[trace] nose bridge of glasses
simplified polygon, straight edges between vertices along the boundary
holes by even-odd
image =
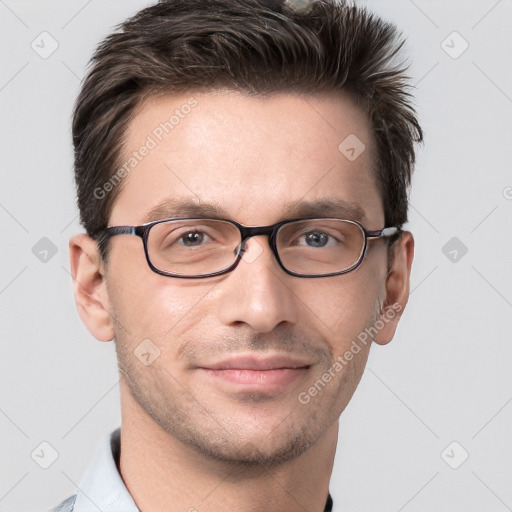
[[[275,250],[273,241],[275,229],[275,226],[240,226],[240,231],[242,240],[235,250],[235,253],[238,254],[246,251],[246,244],[249,239],[256,236],[265,236],[269,238],[269,244],[272,250]]]
[[[246,226],[241,228],[242,241],[245,241],[250,238],[255,236],[268,235],[266,236],[272,235],[274,230],[274,226]]]

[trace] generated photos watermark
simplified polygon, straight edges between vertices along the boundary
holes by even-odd
[[[333,365],[318,378],[310,388],[298,394],[298,400],[301,404],[306,405],[310,403],[311,399],[317,396],[336,376],[340,374],[353,358],[362,350],[362,346],[368,345],[380,331],[402,311],[402,304],[395,303],[387,308],[375,323],[370,327],[364,328],[352,342],[349,348],[343,354],[339,355]]]
[[[131,155],[115,173],[100,187],[95,188],[93,194],[96,199],[101,200],[105,198],[132,170],[136,168],[141,161],[152,152],[165,137],[170,134],[175,127],[198,105],[198,101],[192,96],[183,104],[179,108],[175,109],[174,113],[166,120],[157,125],[147,137],[145,141],[138,150],[133,151]]]

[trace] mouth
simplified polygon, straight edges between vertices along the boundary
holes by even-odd
[[[293,383],[307,374],[312,364],[311,362],[304,359],[288,356],[277,355],[269,357],[238,356],[207,364],[197,367],[213,382],[219,385],[245,391],[267,393],[278,393],[283,391]]]
[[[298,369],[309,368],[312,364],[304,359],[283,355],[278,355],[263,357],[248,356],[236,356],[215,362],[210,363],[198,367],[213,370],[242,370],[263,371],[287,369],[293,370]]]

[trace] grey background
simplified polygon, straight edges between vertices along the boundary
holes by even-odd
[[[417,240],[410,302],[394,342],[385,347],[374,346],[363,381],[341,420],[340,439],[331,486],[333,496],[344,511],[512,511],[512,454],[511,289],[512,175],[511,171],[512,121],[512,0],[446,1],[409,0],[367,1],[369,7],[400,26],[407,37],[420,120],[425,130],[426,144],[420,151],[411,199],[410,226]],[[82,0],[50,1],[0,0],[0,47],[1,162],[0,215],[2,241],[0,285],[1,375],[0,402],[0,512],[43,511],[73,493],[92,457],[100,438],[120,424],[118,375],[113,344],[96,342],[81,324],[73,302],[67,245],[69,237],[80,230],[74,196],[69,122],[72,108],[87,61],[98,42],[119,22],[151,2]],[[44,30],[58,42],[58,49],[45,60],[31,48],[32,41],[40,42]],[[59,455],[46,470],[39,466],[52,461],[46,441]],[[456,58],[465,45],[456,30],[470,46]]]

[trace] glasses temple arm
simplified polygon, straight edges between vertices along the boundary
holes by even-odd
[[[395,226],[393,227],[387,227],[380,230],[371,231],[367,231],[366,234],[368,238],[385,238],[393,236],[397,234],[401,231],[401,228]]]

